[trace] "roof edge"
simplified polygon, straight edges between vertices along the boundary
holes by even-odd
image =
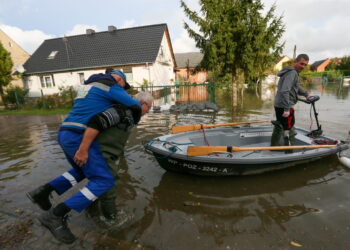
[[[102,65],[90,67],[86,67],[70,68],[61,69],[57,70],[45,71],[39,71],[27,73],[25,71],[23,74],[24,76],[31,75],[39,74],[52,73],[65,72],[69,72],[73,71],[91,69],[109,67],[115,67],[124,66],[137,65],[149,63],[153,64],[155,62],[139,62],[137,63],[124,64],[116,65],[117,64],[109,65]]]

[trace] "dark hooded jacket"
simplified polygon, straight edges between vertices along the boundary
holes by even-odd
[[[284,108],[285,111],[289,111],[290,107],[291,108],[297,103],[298,99],[298,95],[307,96],[308,92],[303,89],[299,84],[299,78],[298,73],[295,69],[294,67],[285,67],[277,74],[280,78],[278,84],[277,94],[276,94],[274,106],[280,108]]]

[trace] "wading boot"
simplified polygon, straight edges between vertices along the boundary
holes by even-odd
[[[294,127],[289,130],[290,131],[285,131],[285,135],[287,135],[283,138],[285,138],[285,145],[287,146],[291,146],[295,145],[295,137],[297,133],[296,132],[294,128]],[[293,150],[291,149],[287,150],[284,152],[287,154],[293,153]],[[288,142],[286,138],[286,136],[288,138]]]
[[[92,204],[85,209],[85,212],[88,218],[92,218],[99,217],[100,213],[99,202],[99,200],[95,200]]]
[[[291,143],[289,135],[290,135],[290,130],[285,130],[284,133],[284,146],[291,146]],[[284,153],[288,154],[293,153],[293,150],[289,149],[284,151],[286,152]]]
[[[55,238],[60,241],[64,243],[69,244],[73,243],[76,239],[76,238],[69,229],[67,224],[68,214],[62,217],[58,216],[57,216],[53,213],[53,209],[49,210],[43,214],[38,218],[42,225],[49,229]]]
[[[272,134],[271,141],[270,145],[273,146],[280,146],[280,140],[283,135],[283,128],[282,124],[278,121],[271,121],[274,126]]]
[[[104,215],[103,218],[101,215],[101,221],[103,221],[104,222],[106,226],[116,228],[114,227],[119,227],[123,225],[132,219],[132,217],[130,216],[122,210],[118,210],[115,214]]]
[[[49,210],[52,206],[51,202],[50,201],[50,196],[53,189],[49,184],[45,184],[47,185],[43,185],[31,191],[26,193],[27,197],[35,204],[36,204],[43,210]]]

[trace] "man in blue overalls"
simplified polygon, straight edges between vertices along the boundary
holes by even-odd
[[[73,108],[61,125],[58,135],[58,141],[64,152],[67,159],[73,168],[46,184],[32,191],[27,193],[27,196],[44,210],[50,210],[38,218],[42,224],[50,230],[56,238],[65,243],[71,243],[75,240],[75,236],[71,232],[67,225],[67,215],[72,209],[78,212],[80,212],[90,205],[95,200],[114,186],[114,178],[105,160],[97,142],[92,143],[89,152],[89,157],[85,165],[81,168],[73,160],[82,140],[84,132],[90,119],[94,116],[106,110],[118,102],[133,111],[132,112],[134,125],[139,122],[141,114],[141,104],[129,96],[124,88],[130,87],[126,81],[126,78],[122,71],[114,70],[108,74],[100,74],[92,75],[79,90],[74,104]],[[52,208],[48,195],[54,190],[59,196],[86,177],[89,181],[85,187],[65,201]]]

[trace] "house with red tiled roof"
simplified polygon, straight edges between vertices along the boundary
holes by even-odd
[[[321,60],[315,62],[310,66],[311,70],[318,72],[323,72],[325,71],[327,66],[330,62],[331,61],[328,57],[327,59]]]
[[[199,65],[203,58],[203,54],[199,52],[189,52],[187,53],[175,53],[175,57],[177,66],[175,70],[176,72],[176,80],[180,81],[181,82],[198,83],[202,83],[206,81],[208,76],[206,71],[202,70],[194,73],[194,69]]]

